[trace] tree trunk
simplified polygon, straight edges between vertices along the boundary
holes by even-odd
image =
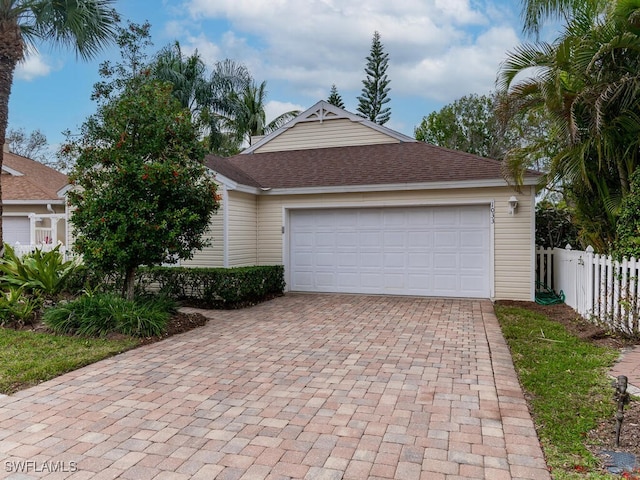
[[[135,291],[135,277],[137,269],[136,266],[132,268],[128,268],[125,273],[125,279],[123,287],[123,297],[128,300],[133,300]]]
[[[18,61],[23,57],[24,49],[24,45],[19,27],[16,21],[6,20],[0,23],[0,170],[2,169],[4,153],[4,146],[6,139],[6,132],[8,124],[8,113],[9,101],[15,68]],[[3,204],[2,200],[2,186],[0,181],[0,256],[4,256],[4,249],[2,223]]]

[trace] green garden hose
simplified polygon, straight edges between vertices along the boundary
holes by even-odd
[[[565,295],[562,289],[558,295],[551,289],[541,282],[536,282],[537,286],[535,298],[536,303],[543,305],[552,305],[557,304],[564,303],[565,299]]]

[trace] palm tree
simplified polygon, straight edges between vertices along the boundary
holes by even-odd
[[[235,93],[231,95],[233,110],[230,120],[230,126],[236,133],[238,139],[247,141],[250,146],[252,143],[252,137],[268,134],[277,129],[292,119],[300,113],[298,110],[293,110],[280,115],[268,123],[266,121],[266,114],[265,110],[267,93],[266,88],[266,80],[258,85],[254,81],[250,81],[243,89],[240,93]]]
[[[546,20],[562,20],[566,23],[569,23],[575,12],[588,10],[595,14],[603,12],[607,8],[608,0],[523,0],[521,14],[523,21],[523,32],[530,35],[538,36]]]
[[[173,94],[179,101],[183,108],[187,108],[196,115],[207,105],[210,88],[206,73],[206,67],[197,50],[190,56],[185,56],[178,41],[162,49],[156,56],[152,69],[153,74],[157,79],[169,82],[173,85]]]
[[[639,29],[636,25],[639,9],[631,2],[620,0],[610,4],[604,13],[593,8],[594,4],[585,4],[586,8],[573,8],[570,19],[560,37],[554,42],[522,45],[509,55],[499,74],[499,85],[506,93],[502,107],[503,111],[519,111],[539,108],[547,111],[553,120],[553,137],[548,141],[559,146],[558,154],[552,159],[548,179],[561,182],[576,208],[577,217],[581,222],[583,236],[601,250],[606,249],[615,239],[615,223],[621,201],[629,192],[629,178],[640,163],[640,43]],[[511,175],[518,178],[523,166],[516,161],[509,164],[514,168]]]
[[[5,144],[8,121],[8,107],[14,72],[17,64],[24,59],[29,48],[34,46],[34,42],[41,40],[64,46],[71,46],[82,59],[94,58],[99,50],[113,39],[119,18],[112,6],[115,0],[1,0],[0,5],[0,144]],[[0,254],[4,251],[2,239],[2,224],[0,221]],[[0,148],[0,169],[3,162],[3,152]],[[0,219],[2,214],[2,206],[0,201]]]

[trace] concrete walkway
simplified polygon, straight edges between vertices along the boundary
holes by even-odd
[[[640,344],[633,347],[623,350],[622,354],[611,370],[610,375],[615,378],[621,375],[627,376],[628,382],[628,393],[635,395],[640,395]]]
[[[205,327],[97,363],[0,400],[0,478],[136,479],[378,479],[424,480],[457,479],[551,479],[508,351],[489,301],[367,296],[290,294],[252,308],[233,311],[206,311],[210,321]]]

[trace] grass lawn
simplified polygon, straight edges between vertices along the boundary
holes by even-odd
[[[133,339],[116,340],[102,339],[91,339],[78,337],[62,336],[0,328],[0,394],[9,394],[105,358],[132,348],[139,343]]]
[[[592,479],[619,478],[598,473],[598,461],[585,446],[587,433],[594,428],[601,420],[615,416],[615,405],[612,400],[613,390],[607,373],[619,353],[616,349],[598,346],[583,341],[568,333],[563,325],[549,320],[546,316],[521,308],[496,305],[496,311],[505,338],[510,347],[516,369],[528,398],[547,462],[551,468],[554,479]]]

